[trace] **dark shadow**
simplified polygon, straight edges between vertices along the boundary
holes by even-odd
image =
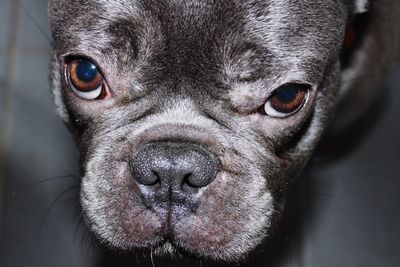
[[[387,103],[387,90],[383,89],[376,99],[370,106],[368,110],[363,115],[363,116],[356,121],[348,128],[342,132],[333,136],[328,134],[323,137],[314,154],[313,162],[317,162],[320,164],[328,164],[344,158],[352,154],[359,146],[368,135],[370,131],[379,121],[383,117]]]

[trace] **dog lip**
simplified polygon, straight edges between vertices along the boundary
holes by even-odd
[[[176,234],[175,236],[174,230],[170,222],[168,222],[165,227],[164,230],[163,239],[162,239],[164,244],[165,243],[169,242],[173,245],[176,241]]]
[[[160,217],[164,217],[160,220],[163,220],[164,222],[159,234],[160,238],[160,240],[157,244],[158,248],[166,244],[167,243],[171,244],[174,248],[179,249],[177,245],[178,244],[183,241],[177,240],[177,238],[176,229],[174,221],[176,216],[177,211],[173,212],[174,208],[170,208],[167,212],[164,212],[164,215],[159,214],[159,212],[153,211],[157,213],[158,213]]]
[[[203,190],[201,189],[193,196],[189,196],[182,193],[178,191],[174,191],[166,189],[167,192],[159,191],[161,192],[151,192],[147,187],[142,185],[138,185],[140,196],[144,205],[145,205],[147,209],[150,209],[159,214],[164,214],[170,212],[176,213],[178,209],[179,210],[184,210],[188,213],[194,213],[197,209],[201,202],[201,198]],[[182,211],[177,213],[182,214]]]

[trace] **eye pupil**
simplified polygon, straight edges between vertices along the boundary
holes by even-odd
[[[279,89],[275,92],[274,97],[278,100],[283,103],[289,103],[293,101],[296,97],[298,94],[300,89],[297,87],[293,85],[285,87]]]
[[[95,65],[91,62],[90,61],[81,59],[78,63],[76,69],[76,74],[78,79],[83,82],[89,83],[95,80],[96,79],[98,74],[99,74],[96,65]]]

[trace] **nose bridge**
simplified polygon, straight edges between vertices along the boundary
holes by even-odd
[[[153,100],[155,105],[159,106],[164,110],[178,109],[180,110],[185,109],[192,112],[203,108],[203,106],[207,106],[210,102],[214,101],[219,98],[217,95],[221,89],[216,86],[216,83],[212,77],[208,77],[208,80],[203,79],[199,73],[198,77],[191,77],[191,78],[181,75],[175,78],[171,75],[166,78],[159,79],[149,87],[148,91],[150,96]]]
[[[159,125],[176,125],[185,126],[200,127],[206,129],[212,128],[211,127],[212,122],[204,116],[205,105],[200,101],[195,100],[193,97],[183,96],[179,96],[175,97],[171,97],[163,100],[162,105],[162,111],[157,114],[155,119]],[[178,136],[181,134],[178,130],[174,133]]]

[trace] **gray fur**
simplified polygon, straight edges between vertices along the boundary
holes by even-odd
[[[306,163],[324,130],[329,124],[340,97],[352,91],[350,83],[345,90],[340,84],[341,76],[339,57],[347,20],[356,12],[365,11],[367,4],[365,0],[352,1],[348,0],[252,0],[246,1],[182,0],[51,0],[49,6],[54,49],[51,70],[52,89],[59,114],[76,132],[81,154],[82,178],[81,201],[87,224],[99,239],[110,245],[121,249],[152,248],[161,253],[173,253],[183,250],[197,256],[226,261],[236,261],[245,257],[266,237],[282,209],[287,186],[299,173]],[[167,139],[188,141],[203,145],[221,161],[220,170],[214,182],[202,191],[202,200],[196,213],[182,215],[178,207],[171,208],[167,225],[165,215],[146,208],[142,201],[139,188],[130,175],[127,159],[142,146],[150,142]],[[101,68],[113,95],[113,99],[102,101],[87,101],[77,98],[63,81],[63,63],[66,55],[84,55],[94,60]],[[273,90],[287,82],[300,82],[312,86],[303,110],[286,118],[274,118],[254,112],[267,100]],[[166,226],[176,234],[173,242],[164,239],[163,232]],[[379,4],[395,4],[394,0],[386,0]]]

